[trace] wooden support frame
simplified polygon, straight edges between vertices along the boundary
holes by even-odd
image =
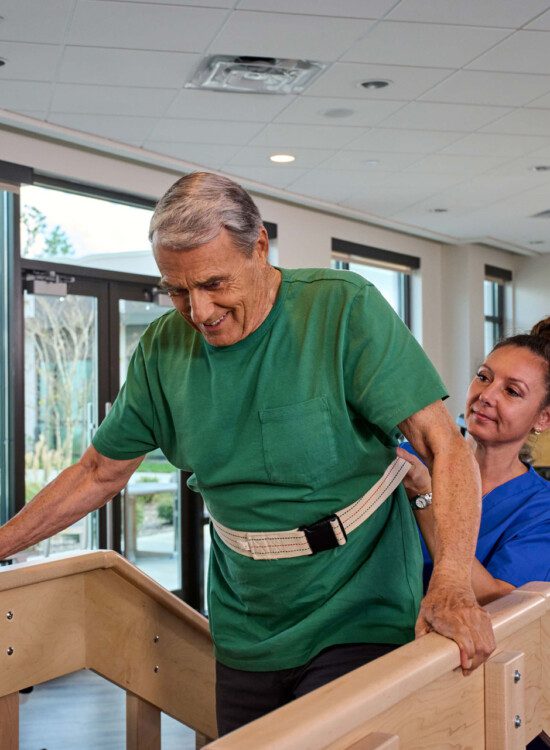
[[[425,750],[439,750],[444,746],[489,748],[493,737],[487,726],[494,721],[500,734],[492,745],[500,750],[512,750],[550,728],[550,584],[530,584],[487,606],[492,618],[497,644],[494,659],[465,679],[460,672],[458,646],[433,632],[220,739],[208,740],[217,735],[214,702],[214,660],[207,620],[113,552],[95,552],[0,570],[0,628],[0,680],[0,734],[3,750],[17,749],[18,690],[82,668],[92,669],[128,692],[128,748],[132,750],[160,750],[160,710],[187,724],[197,732],[197,746],[219,750],[405,750],[421,747]],[[521,727],[502,730],[498,717],[521,716]],[[508,684],[516,669],[521,672],[521,691],[512,692]]]
[[[19,693],[17,692],[0,697],[0,737],[2,741],[2,750],[19,750]]]
[[[126,697],[126,750],[161,750],[161,714],[160,709],[145,701],[127,690]]]
[[[513,652],[503,652],[491,658],[485,666],[485,750],[524,750],[526,744],[525,739],[525,657],[523,653]]]

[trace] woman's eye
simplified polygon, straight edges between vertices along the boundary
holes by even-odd
[[[486,375],[481,372],[478,372],[477,375],[478,380],[482,381],[480,382],[485,382],[487,379]]]
[[[509,387],[507,390],[508,394],[514,397],[520,397],[521,395],[519,392],[514,389]]]

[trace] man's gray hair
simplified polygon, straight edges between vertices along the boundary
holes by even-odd
[[[246,254],[251,254],[258,238],[262,223],[258,208],[248,193],[239,185],[226,177],[206,172],[195,172],[181,178],[170,187],[158,202],[150,223],[149,239],[154,243],[173,249],[189,249],[210,242],[224,229],[228,231],[237,247]]]

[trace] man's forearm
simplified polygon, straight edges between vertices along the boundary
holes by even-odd
[[[434,573],[450,571],[456,579],[462,579],[469,582],[475,553],[481,513],[481,487],[477,463],[469,447],[461,438],[457,438],[449,449],[435,452],[432,469],[433,503],[433,549]]]
[[[0,529],[0,559],[7,557],[38,542],[51,536],[69,526],[93,510],[100,507],[117,492],[117,487],[111,483],[98,481],[82,464],[78,463],[66,469],[42,490],[22,510]]]

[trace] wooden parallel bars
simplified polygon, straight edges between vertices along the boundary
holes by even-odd
[[[458,647],[452,642],[436,634],[427,635],[218,740],[207,740],[216,736],[214,701],[214,662],[207,621],[113,552],[94,552],[33,565],[26,564],[0,570],[0,733],[2,750],[16,750],[18,743],[18,690],[84,668],[90,668],[127,691],[127,750],[160,750],[160,710],[191,726],[197,732],[197,746],[219,750],[421,750],[440,750],[445,747],[496,750],[516,750],[543,730],[550,732],[550,584],[530,584],[489,605],[499,649],[487,664],[465,679],[460,672]]]

